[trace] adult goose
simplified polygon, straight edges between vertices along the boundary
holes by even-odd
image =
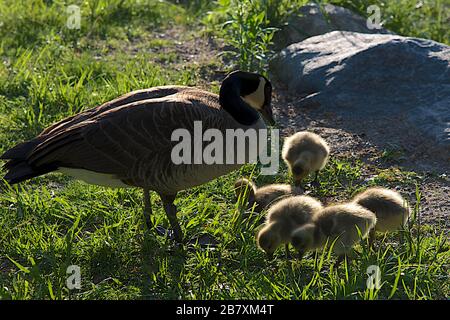
[[[4,153],[0,158],[8,160],[4,166],[7,172],[4,178],[8,183],[13,184],[54,171],[58,171],[89,183],[111,187],[141,187],[144,193],[144,215],[147,226],[151,228],[151,212],[150,191],[156,191],[160,195],[176,241],[181,242],[183,237],[176,215],[177,210],[174,204],[175,197],[179,191],[200,185],[240,167],[243,164],[200,163],[193,164],[185,163],[175,164],[171,157],[172,149],[178,142],[172,140],[172,133],[177,129],[182,129],[194,135],[194,121],[201,121],[202,130],[216,129],[223,133],[228,129],[267,128],[260,114],[273,125],[272,111],[270,106],[272,86],[267,78],[258,74],[240,71],[236,71],[229,74],[222,82],[219,95],[195,88],[183,86],[164,86],[131,92],[107,103],[64,119],[50,126],[33,139],[19,144]]]

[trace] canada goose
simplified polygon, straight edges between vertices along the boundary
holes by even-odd
[[[251,208],[255,205],[254,211],[260,213],[264,209],[275,203],[277,201],[289,196],[301,195],[302,191],[299,187],[295,187],[287,184],[272,184],[257,188],[255,184],[251,181],[245,178],[241,178],[236,181],[234,185],[236,196],[239,200],[245,197],[244,201],[247,203],[248,202],[247,208]]]
[[[317,200],[308,196],[292,196],[279,201],[270,207],[267,214],[265,225],[257,234],[257,242],[260,248],[265,251],[269,259],[271,259],[274,252],[281,244],[285,244],[286,254],[286,258],[290,257],[288,245],[291,240],[291,235],[294,229],[308,222],[312,221],[314,215],[316,215],[322,208],[322,204]]]
[[[328,245],[334,242],[333,251],[338,255],[337,266],[360,239],[359,232],[363,238],[367,237],[368,233],[376,225],[376,218],[375,214],[359,205],[355,203],[348,203],[329,206],[322,210],[313,218],[312,222],[299,227],[292,232],[291,236],[292,240],[292,245],[298,250],[300,259],[306,251],[311,251],[323,248],[328,240]]]
[[[102,105],[67,118],[50,126],[35,138],[17,145],[3,154],[0,158],[9,160],[4,166],[8,171],[4,178],[8,183],[13,184],[54,171],[58,171],[93,184],[114,187],[141,187],[144,192],[144,214],[148,227],[152,226],[150,218],[151,210],[149,191],[156,191],[161,197],[165,211],[173,229],[175,241],[182,242],[182,232],[176,216],[177,209],[173,202],[179,191],[202,184],[242,166],[242,164],[201,164],[174,164],[171,157],[172,148],[178,143],[170,138],[175,129],[183,129],[194,136],[194,121],[201,121],[203,130],[216,129],[224,134],[227,129],[262,129],[267,127],[259,114],[272,124],[271,96],[272,86],[267,78],[258,74],[240,71],[236,71],[229,74],[222,82],[219,95],[195,88],[180,86],[166,86],[134,91]]]
[[[396,231],[404,227],[408,219],[410,211],[406,202],[398,192],[380,187],[372,187],[358,194],[353,198],[353,202],[358,204],[375,213],[377,218],[377,222],[374,229],[371,230],[369,237],[370,242],[373,243],[375,236],[375,231],[384,232]]]
[[[303,179],[308,176],[311,172],[315,172],[314,184],[317,184],[318,175],[318,171],[322,169],[327,163],[330,151],[329,147],[325,141],[319,135],[306,131],[298,132],[285,139],[282,150],[282,157],[293,176],[295,185],[300,185]]]

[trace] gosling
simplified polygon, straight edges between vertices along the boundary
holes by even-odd
[[[282,151],[282,157],[289,169],[294,179],[294,184],[298,186],[301,184],[302,180],[306,178],[310,173],[315,172],[315,177],[313,183],[316,187],[318,184],[318,176],[319,170],[323,169],[328,161],[330,149],[326,142],[319,135],[309,132],[304,131],[302,132],[298,132],[291,136],[285,139]]]
[[[323,248],[328,240],[328,244],[334,243],[333,252],[338,255],[336,266],[338,266],[360,239],[359,233],[361,233],[362,238],[366,238],[371,229],[375,226],[377,220],[374,213],[355,203],[348,203],[329,206],[321,211],[315,216],[311,222],[299,227],[291,233],[292,245],[299,251],[299,258],[301,259],[305,252],[318,250]]]
[[[308,196],[293,196],[281,200],[270,207],[267,214],[265,225],[257,234],[256,238],[258,246],[264,251],[265,251],[269,259],[272,259],[274,251],[282,244],[285,244],[286,258],[290,259],[289,247],[288,247],[293,230],[306,223],[311,222],[313,218],[323,207],[320,201]]]
[[[247,209],[254,207],[254,212],[260,213],[263,210],[268,208],[269,206],[282,199],[289,196],[301,195],[302,191],[299,187],[295,187],[287,184],[273,184],[258,188],[256,186],[253,182],[244,178],[236,180],[234,187],[237,199],[243,199],[243,203],[247,203]]]
[[[372,187],[358,194],[353,198],[353,202],[358,204],[371,211],[377,216],[377,222],[374,229],[372,229],[369,235],[369,242],[373,244],[375,237],[375,231],[386,233],[403,229],[410,215],[410,211],[406,202],[398,192],[380,187]]]

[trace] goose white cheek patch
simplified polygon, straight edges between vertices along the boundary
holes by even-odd
[[[265,97],[264,90],[266,82],[266,80],[265,79],[261,77],[260,80],[258,87],[255,92],[252,93],[243,97],[241,97],[245,102],[255,109],[261,109],[265,101]]]

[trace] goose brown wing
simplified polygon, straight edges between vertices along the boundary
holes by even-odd
[[[125,180],[146,180],[150,166],[165,163],[170,167],[172,146],[179,142],[171,142],[172,133],[175,129],[184,128],[193,133],[194,121],[201,120],[204,128],[216,128],[221,129],[224,125],[223,111],[216,106],[211,107],[200,102],[174,96],[172,99],[167,97],[134,102],[102,112],[96,116],[80,122],[64,130],[59,130],[49,138],[34,149],[28,158],[28,162],[35,167],[45,166],[51,163],[61,167],[79,168],[102,173],[114,174],[119,178]]]
[[[98,106],[64,119],[48,127],[41,132],[39,136],[50,134],[54,134],[65,130],[70,127],[111,110],[127,104],[139,101],[164,97],[178,93],[190,88],[185,86],[163,86],[134,91],[123,95],[115,99]]]

